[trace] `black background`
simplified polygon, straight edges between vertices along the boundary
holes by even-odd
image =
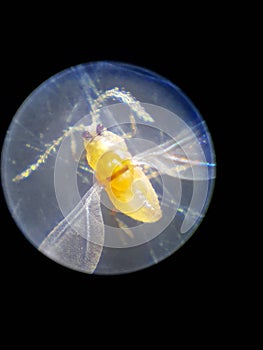
[[[91,276],[69,270],[54,263],[41,254],[23,237],[10,215],[4,200],[1,195],[1,232],[2,285],[9,304],[26,313],[28,309],[48,315],[51,322],[53,315],[67,314],[71,310],[78,311],[88,318],[103,313],[103,323],[109,324],[114,314],[120,312],[119,322],[134,315],[143,322],[147,322],[150,314],[157,318],[157,312],[164,316],[158,316],[159,323],[166,318],[165,313],[171,314],[173,319],[177,319],[178,309],[184,310],[179,317],[184,316],[192,324],[198,324],[201,316],[209,320],[225,311],[222,300],[232,298],[229,282],[234,278],[228,259],[229,252],[228,241],[229,231],[226,216],[226,176],[223,171],[227,166],[224,159],[227,147],[225,134],[226,124],[229,120],[226,111],[228,98],[225,87],[229,84],[227,72],[233,65],[229,49],[229,33],[225,32],[222,23],[212,11],[209,15],[201,17],[195,16],[194,10],[189,18],[189,12],[169,13],[169,9],[163,13],[143,14],[137,9],[128,17],[121,15],[114,18],[101,19],[97,14],[87,13],[77,20],[75,12],[64,17],[52,11],[42,18],[37,15],[32,16],[29,26],[23,18],[12,32],[9,27],[7,34],[3,33],[1,56],[2,63],[1,82],[1,144],[13,116],[26,97],[40,84],[54,74],[71,66],[82,63],[101,60],[114,60],[135,64],[149,69],[171,80],[185,92],[198,108],[206,121],[212,136],[217,157],[218,168],[216,185],[211,203],[206,216],[196,233],[179,251],[157,265],[138,272],[119,276]],[[228,20],[224,17],[224,24]]]

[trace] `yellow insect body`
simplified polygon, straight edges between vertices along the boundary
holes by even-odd
[[[149,180],[140,167],[133,163],[131,155],[123,138],[109,131],[105,130],[99,134],[90,132],[90,138],[84,138],[84,145],[86,152],[86,158],[89,165],[94,170],[97,181],[103,186],[109,197],[114,207],[126,215],[136,220],[150,223],[158,221],[161,217],[162,213],[156,193]]]

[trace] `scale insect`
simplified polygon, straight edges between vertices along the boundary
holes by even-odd
[[[82,133],[83,143],[87,163],[94,173],[96,181],[86,193],[81,200],[69,214],[58,224],[53,228],[39,246],[39,250],[52,259],[68,267],[88,273],[94,272],[100,259],[103,250],[105,231],[100,202],[101,193],[104,188],[115,209],[135,220],[146,223],[158,222],[162,217],[162,211],[157,194],[144,170],[153,167],[159,171],[152,172],[150,178],[164,174],[176,178],[193,181],[207,179],[207,168],[215,165],[199,160],[195,153],[195,145],[200,142],[193,132],[183,131],[178,135],[177,140],[171,139],[134,156],[129,151],[125,139],[136,134],[136,126],[135,117],[148,122],[153,122],[152,118],[129,92],[115,88],[100,94],[98,98],[90,103],[92,122],[89,126],[80,125],[66,129],[61,136],[50,144],[44,153],[40,155],[36,162],[15,177],[13,181],[18,182],[28,177],[42,165],[44,165],[49,155],[56,151],[64,138],[70,136],[73,131],[78,131]],[[103,127],[99,120],[99,112],[107,98],[114,98],[128,105],[131,110],[131,125],[132,133],[121,136]],[[123,232],[127,228],[123,227]]]

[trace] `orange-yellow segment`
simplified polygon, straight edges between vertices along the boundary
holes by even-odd
[[[161,218],[162,214],[157,195],[149,180],[140,167],[135,165],[132,161],[132,156],[128,151],[127,146],[123,138],[115,134],[105,130],[101,135],[94,136],[92,140],[84,141],[84,145],[86,150],[86,157],[89,164],[94,170],[96,178],[100,184],[104,187],[114,207],[126,215],[136,220],[149,223],[158,221]]]

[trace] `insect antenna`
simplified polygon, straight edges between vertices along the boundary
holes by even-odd
[[[64,138],[70,136],[73,131],[84,131],[86,127],[82,124],[77,126],[71,127],[69,127],[63,131],[62,135],[51,143],[52,144],[48,144],[48,145],[44,153],[43,153],[37,158],[36,162],[30,165],[23,171],[12,179],[13,182],[18,182],[26,178],[28,178],[31,173],[35,171],[43,164],[44,164],[49,157],[52,153],[56,152],[58,146],[60,145]]]

